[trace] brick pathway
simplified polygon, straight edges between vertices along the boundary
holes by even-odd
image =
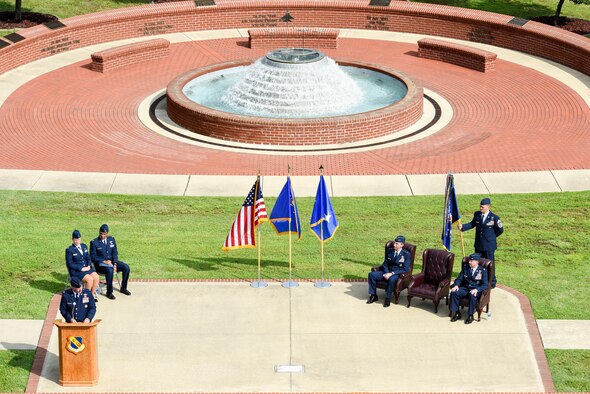
[[[266,51],[248,49],[245,39],[225,39],[172,44],[169,58],[130,66],[105,74],[89,71],[90,59],[45,74],[26,84],[12,94],[0,109],[0,140],[0,168],[40,169],[78,171],[177,174],[251,175],[259,169],[266,175],[285,175],[288,163],[294,175],[313,175],[321,163],[333,175],[394,174],[418,174],[454,172],[493,172],[590,168],[590,108],[575,92],[557,80],[531,69],[498,59],[496,72],[485,74],[456,66],[418,58],[415,44],[342,38],[338,49],[325,51],[329,56],[383,64],[399,69],[421,85],[444,96],[453,106],[453,118],[445,129],[427,138],[404,145],[379,149],[368,152],[325,155],[285,156],[236,153],[194,146],[172,140],[147,129],[140,121],[137,112],[138,105],[147,96],[165,87],[171,79],[185,71],[214,63],[262,56]]]

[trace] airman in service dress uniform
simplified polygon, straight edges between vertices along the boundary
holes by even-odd
[[[81,243],[81,235],[78,230],[74,230],[72,234],[72,244],[65,251],[65,259],[70,278],[77,278],[84,283],[87,289],[91,290],[92,294],[95,294],[99,283],[99,277],[92,265],[88,248],[86,244]]]
[[[405,237],[399,234],[394,241],[394,248],[387,250],[386,256],[382,265],[382,270],[372,272],[368,273],[369,293],[368,305],[379,300],[376,294],[376,282],[380,280],[386,280],[388,283],[386,291],[386,296],[383,307],[389,307],[394,286],[395,286],[400,274],[401,274],[410,270],[411,256],[409,252],[403,248],[405,241]]]
[[[122,280],[120,292],[126,295],[132,294],[127,290],[127,286],[130,272],[129,266],[118,258],[118,252],[116,242],[114,237],[108,235],[109,229],[107,224],[102,224],[99,230],[99,236],[95,239],[91,241],[91,249],[90,253],[91,259],[94,264],[97,271],[105,275],[107,284],[107,292],[106,296],[110,299],[115,299],[113,292],[113,277],[116,272],[122,272]]]
[[[87,323],[91,322],[95,315],[96,311],[96,307],[93,295],[89,290],[83,289],[81,281],[75,277],[71,277],[71,288],[64,291],[60,302],[60,312],[66,322],[70,323],[81,322]]]
[[[497,237],[501,235],[504,231],[502,222],[497,215],[490,211],[491,199],[485,198],[480,201],[480,210],[475,212],[472,221],[468,223],[458,225],[459,231],[466,231],[475,228],[476,232],[474,245],[475,253],[479,253],[484,258],[494,260],[494,253],[497,247]],[[496,283],[495,272],[492,281],[492,286],[495,287]]]
[[[484,290],[488,288],[488,274],[486,269],[479,266],[480,254],[474,253],[469,256],[469,265],[464,266],[460,274],[455,281],[451,290],[450,296],[451,322],[454,322],[462,318],[459,308],[460,304],[460,299],[464,297],[469,297],[469,302],[468,317],[465,321],[465,324],[471,324],[474,320],[473,316],[478,298]]]

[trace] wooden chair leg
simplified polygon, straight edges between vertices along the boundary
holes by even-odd
[[[394,292],[394,304],[398,304],[400,295],[400,293]]]
[[[407,295],[409,296],[407,297],[408,301],[407,308],[409,308],[411,304],[411,302],[412,296]]]
[[[439,303],[439,300],[438,300],[434,302],[434,313],[437,314],[438,307]]]

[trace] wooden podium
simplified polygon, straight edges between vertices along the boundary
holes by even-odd
[[[98,369],[97,326],[101,320],[99,319],[89,323],[66,323],[61,320],[57,320],[53,323],[58,327],[59,363],[60,367],[59,384],[63,386],[92,386],[98,384],[99,373]]]

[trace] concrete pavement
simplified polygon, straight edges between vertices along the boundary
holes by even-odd
[[[96,318],[102,319],[98,333],[100,382],[97,386],[83,389],[90,392],[204,391],[209,392],[382,392],[405,391],[545,391],[527,326],[518,298],[499,287],[493,293],[493,319],[488,320],[484,313],[482,321],[468,325],[450,322],[444,304],[435,315],[431,301],[413,300],[412,307],[406,309],[406,298],[403,294],[399,304],[386,309],[379,303],[366,305],[367,289],[365,283],[335,282],[329,289],[316,289],[311,282],[300,282],[300,288],[287,289],[272,281],[267,288],[254,289],[246,282],[134,282],[130,288],[134,294],[129,297],[120,295],[112,302],[102,297]],[[64,388],[57,384],[59,367],[55,327],[51,333],[47,353],[36,391],[71,392],[81,388]],[[457,363],[478,365],[478,371],[485,371],[485,379],[475,379],[467,374],[457,374]],[[464,343],[477,342],[477,347],[496,349],[484,357],[478,352],[464,351]],[[282,366],[301,366],[302,372],[286,373],[276,372]],[[376,378],[390,375],[391,379]],[[60,316],[52,315],[48,321]]]
[[[134,174],[116,173],[79,173],[60,171],[23,170],[0,169],[0,189],[11,190],[82,192],[92,193],[191,196],[243,196],[253,183],[254,176],[177,175]],[[530,172],[455,174],[456,191],[460,194],[485,194],[550,192],[590,190],[590,170],[555,170]],[[425,174],[423,175],[367,175],[363,176],[343,175],[329,176],[327,180],[333,196],[360,196],[393,195],[403,196],[416,195],[434,195],[443,194],[446,180],[445,174]],[[317,188],[317,176],[293,176],[292,181],[298,197],[315,196]],[[277,196],[285,182],[285,176],[267,176],[263,178],[265,196]],[[234,187],[228,188],[229,183]]]

